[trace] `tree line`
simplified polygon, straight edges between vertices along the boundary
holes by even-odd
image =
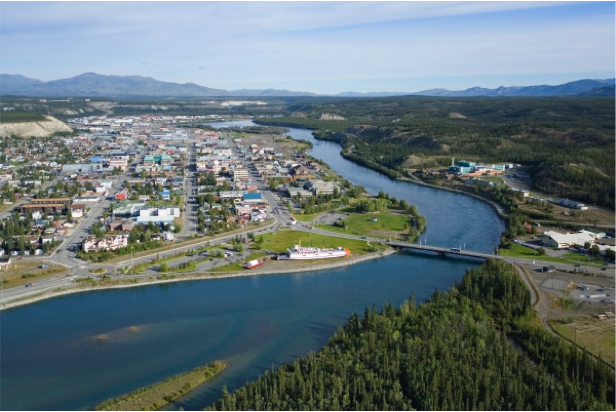
[[[338,328],[325,347],[318,352],[266,372],[258,379],[230,393],[223,387],[221,398],[209,409],[220,410],[516,410],[614,409],[614,371],[588,354],[551,335],[531,320],[536,316],[530,306],[530,293],[511,266],[503,262],[490,260],[479,268],[471,270],[447,292],[435,292],[427,302],[417,306],[413,296],[398,308],[386,303],[379,313],[375,306],[365,309],[363,316],[352,315],[346,325]]]

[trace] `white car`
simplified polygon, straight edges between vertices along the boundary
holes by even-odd
[[[225,252],[225,257],[229,257],[233,256],[233,253],[231,252]]]

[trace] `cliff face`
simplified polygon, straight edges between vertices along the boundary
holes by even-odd
[[[72,132],[72,129],[64,123],[51,116],[45,116],[47,120],[46,121],[32,122],[8,123],[0,124],[0,137],[9,137],[12,135],[16,135],[22,137],[48,137],[57,132]]]

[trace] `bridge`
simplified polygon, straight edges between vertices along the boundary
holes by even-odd
[[[496,255],[473,251],[457,248],[451,248],[434,246],[430,246],[423,244],[418,244],[395,241],[387,241],[385,243],[392,247],[413,251],[422,252],[433,253],[440,256],[446,256],[448,255],[457,257],[460,256],[483,259],[494,258],[500,258]]]

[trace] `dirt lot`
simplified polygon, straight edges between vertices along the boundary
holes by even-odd
[[[350,216],[347,214],[335,212],[327,212],[329,213],[324,213],[318,216],[314,219],[312,223],[315,224],[333,225],[336,221],[342,221]]]

